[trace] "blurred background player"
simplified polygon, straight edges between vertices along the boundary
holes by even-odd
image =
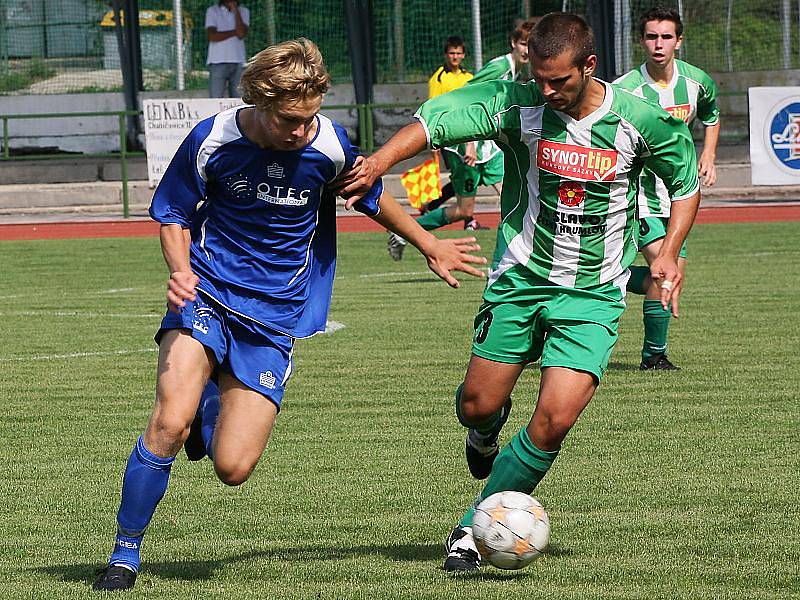
[[[469,142],[442,149],[444,160],[450,172],[450,183],[442,189],[442,197],[430,203],[423,215],[416,220],[426,229],[435,229],[460,219],[464,220],[466,230],[486,229],[474,218],[474,207],[477,190],[480,186],[499,185],[503,178],[503,157],[500,148],[491,140]],[[518,24],[509,36],[511,52],[491,60],[475,75],[458,79],[450,78],[454,85],[443,85],[439,82],[440,74],[445,67],[440,67],[429,82],[429,99],[463,86],[493,80],[517,81],[530,79],[524,71],[528,62],[527,39],[535,23],[533,19]],[[406,241],[399,236],[390,233],[387,247],[393,260],[401,260]],[[448,198],[447,189],[451,185],[457,199],[457,206],[440,207]],[[448,38],[446,45],[452,40],[462,41],[460,38]],[[461,57],[463,60],[463,44]]]
[[[174,458],[183,444],[191,461],[210,455],[218,479],[234,487],[249,479],[267,444],[292,370],[294,341],[324,331],[334,278],[336,206],[330,184],[358,160],[343,128],[318,112],[330,80],[317,46],[303,37],[265,49],[252,59],[243,73],[244,107],[232,108],[200,122],[182,143],[155,192],[149,214],[160,223],[161,249],[169,270],[167,312],[155,337],[159,345],[156,402],[145,431],[138,439],[125,467],[113,554],[93,585],[94,590],[123,590],[133,588],[139,568],[141,540],[167,487]],[[475,240],[441,241],[425,231],[388,195],[379,196],[383,185],[377,181],[356,207],[380,224],[403,235],[424,253],[431,269],[455,288],[458,284],[449,271],[459,269],[479,277],[481,273],[466,263],[486,261],[463,253]]]
[[[606,369],[616,341],[630,265],[636,257],[634,208],[641,164],[651,167],[664,181],[675,203],[660,254],[650,267],[661,288],[661,301],[666,306],[681,284],[676,255],[692,225],[700,199],[695,150],[688,127],[653,104],[593,77],[597,63],[592,30],[580,16],[555,12],[540,19],[530,37],[529,48],[534,85],[496,80],[464,87],[423,104],[416,115],[418,122],[406,126],[344,178],[341,193],[351,203],[391,166],[429,147],[443,147],[457,140],[492,139],[499,142],[510,165],[522,165],[505,171],[496,248],[481,306],[475,319],[472,352],[463,383],[456,392],[456,414],[468,431],[465,448],[468,467],[475,478],[487,480],[474,505],[496,492],[512,490],[530,494],[552,466],[568,433],[591,400]],[[511,394],[526,364],[542,359],[538,399],[530,421],[499,451],[498,436],[511,408]],[[481,564],[471,531],[473,508],[468,509],[446,540],[445,571],[475,571]]]
[[[428,81],[429,99],[433,98],[463,86],[474,76],[461,67],[466,54],[464,40],[458,36],[450,36],[444,42],[444,62],[433,74]],[[473,220],[474,198],[470,200],[458,197],[456,206],[442,208],[443,204],[456,195],[451,174],[450,180],[443,188],[439,198],[421,207],[420,211],[421,215],[416,221],[427,230],[432,230],[457,220],[464,220],[466,229]],[[390,232],[387,244],[387,248],[391,257],[395,260],[401,260],[407,242],[401,237]],[[450,163],[449,154],[457,152],[457,148],[444,148],[444,162],[449,167]],[[437,149],[433,154],[437,161],[441,155]]]
[[[246,53],[244,39],[248,32],[250,17],[249,9],[239,4],[238,0],[220,0],[217,4],[206,9],[205,26],[209,42],[207,60],[209,72],[209,97],[214,98],[225,97],[226,93],[230,98],[238,98],[241,94],[239,88],[243,67],[246,61]]]
[[[511,52],[492,59],[483,66],[470,81],[471,84],[494,80],[501,80],[525,82],[531,78],[528,68],[529,61],[528,57],[527,40],[539,18],[533,18],[518,23],[510,35],[509,40],[511,48]]]
[[[640,42],[647,55],[647,62],[618,79],[615,83],[635,94],[658,104],[672,115],[686,122],[691,127],[697,119],[705,126],[703,149],[698,160],[698,171],[703,185],[712,186],[716,180],[715,158],[720,129],[719,110],[716,103],[717,87],[714,81],[702,70],[674,57],[683,40],[683,26],[679,13],[671,8],[656,7],[646,12],[639,18]],[[667,357],[668,330],[671,318],[670,310],[661,306],[658,286],[653,283],[647,267],[631,267],[628,291],[646,295],[643,304],[644,337],[640,370],[679,370]],[[649,265],[660,251],[670,214],[671,200],[665,185],[651,170],[644,169],[640,179],[638,210],[639,225],[638,240],[640,250]],[[679,266],[684,276],[686,267],[686,244],[680,251]],[[672,301],[677,305],[680,297],[676,296]]]
[[[466,48],[462,38],[458,36],[449,36],[445,42],[444,47],[444,64],[437,69],[428,81],[428,99],[461,87],[473,76],[461,66],[466,55]],[[448,182],[442,189],[440,198],[420,207],[420,213],[424,214],[439,207],[455,196],[452,182]],[[438,160],[440,151],[433,151],[434,157]]]

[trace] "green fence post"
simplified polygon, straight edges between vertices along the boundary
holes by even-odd
[[[362,151],[366,151],[367,134],[366,129],[366,121],[365,116],[364,105],[358,103],[356,106],[358,117],[359,146]]]
[[[366,146],[366,151],[370,154],[372,154],[374,150],[374,126],[372,110],[372,105],[368,104],[366,108],[366,119],[367,123],[366,127],[368,135]]]
[[[121,112],[118,116],[119,121],[120,143],[121,171],[123,204],[123,217],[127,219],[129,216],[129,208],[128,185],[126,152],[127,148],[126,121],[126,115]]]

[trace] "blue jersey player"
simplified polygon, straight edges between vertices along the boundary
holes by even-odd
[[[242,79],[244,106],[225,111],[199,123],[182,144],[154,195],[150,215],[161,224],[161,247],[170,273],[167,293],[168,311],[155,338],[159,345],[155,407],[128,460],[123,480],[115,543],[108,565],[93,584],[95,590],[123,590],[133,587],[140,564],[140,545],[145,531],[166,489],[174,458],[183,444],[190,460],[211,456],[217,476],[228,485],[237,486],[249,478],[266,446],[291,372],[294,341],[324,330],[331,296],[335,264],[335,202],[327,187],[359,161],[342,127],[318,112],[330,80],[316,45],[302,38],[265,49],[249,62]],[[456,269],[479,277],[482,273],[469,264],[486,260],[466,253],[478,249],[473,238],[440,241],[417,225],[377,183],[355,208],[407,239],[425,255],[430,268],[453,287],[459,286],[450,272]]]

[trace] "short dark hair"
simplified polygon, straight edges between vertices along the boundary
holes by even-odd
[[[655,21],[672,21],[675,26],[676,36],[681,37],[683,33],[683,24],[679,12],[672,8],[658,6],[649,10],[642,14],[639,20],[639,26],[640,38],[644,38],[645,27],[648,22]]]
[[[465,50],[465,44],[463,39],[459,36],[449,36],[445,41],[443,51],[445,54],[451,48],[457,48],[459,47]]]
[[[590,56],[595,54],[595,47],[594,34],[591,28],[583,18],[575,14],[555,12],[548,14],[541,18],[532,31],[528,40],[529,52],[540,58],[548,59],[562,54],[568,51],[573,54],[573,64],[581,68]]]

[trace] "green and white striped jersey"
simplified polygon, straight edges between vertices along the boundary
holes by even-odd
[[[516,81],[521,74],[516,72],[515,65],[512,54],[509,53],[504,55],[497,57],[486,63],[470,80],[467,84],[483,83],[489,81],[497,80]]]
[[[496,80],[515,81],[519,78],[520,73],[516,72],[512,54],[508,53],[492,60],[487,63],[468,81],[466,85]],[[480,164],[488,161],[502,151],[493,141],[477,141],[476,148],[476,162]],[[454,147],[444,149],[456,153],[463,160],[466,150],[466,144],[460,144]]]
[[[619,78],[614,83],[630,91],[635,94],[659,105],[673,116],[682,120],[691,127],[696,118],[706,126],[715,125],[719,120],[719,111],[716,101],[718,91],[715,82],[702,70],[681,60],[675,60],[672,79],[667,87],[655,82],[649,74],[644,64]],[[640,179],[640,188],[638,201],[640,218],[653,216],[666,217],[670,215],[671,200],[663,182],[651,171],[645,170]]]
[[[494,302],[492,287],[505,272],[519,264],[553,284],[575,288],[586,288],[610,282],[624,289],[628,274],[627,269],[636,255],[634,236],[636,182],[645,164],[664,180],[674,200],[691,197],[699,186],[694,148],[687,126],[654,105],[606,82],[604,102],[597,110],[579,121],[548,107],[535,84],[496,81],[464,87],[424,103],[416,115],[424,128],[432,149],[469,140],[492,139],[500,145],[504,153],[505,174],[501,198],[501,221],[485,299]]]

